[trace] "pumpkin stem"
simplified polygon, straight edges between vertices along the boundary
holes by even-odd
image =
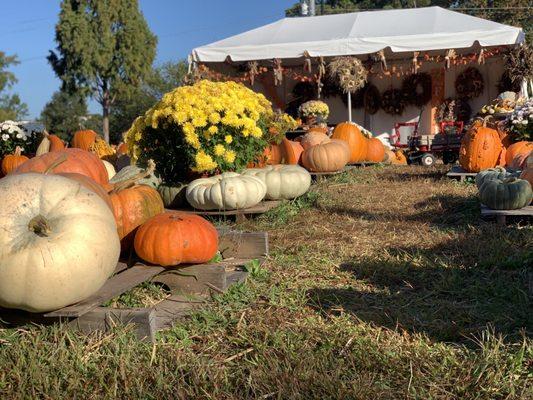
[[[48,222],[45,217],[39,214],[33,218],[29,221],[28,226],[29,230],[33,232],[38,236],[43,237],[48,237],[52,231],[50,227]]]
[[[128,179],[116,184],[113,188],[108,194],[114,194],[131,187],[135,185],[139,181],[153,174],[155,170],[155,163],[151,158],[147,163],[147,168],[143,171],[142,171]]]
[[[21,156],[22,150],[20,146],[16,146],[14,153],[15,156]]]
[[[57,160],[47,167],[47,168],[44,172],[45,175],[49,175],[48,174],[53,172],[54,169],[63,163],[67,161],[67,157],[66,155],[62,155],[61,157],[57,159]]]

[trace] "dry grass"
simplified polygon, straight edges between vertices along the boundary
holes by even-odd
[[[29,327],[22,330],[6,329],[0,333],[0,398],[104,398],[321,399],[533,399],[533,319],[531,313],[533,290],[533,229],[518,222],[507,229],[479,219],[479,206],[473,186],[444,179],[442,167],[431,169],[412,167],[373,167],[339,175],[315,186],[311,194],[237,228],[270,231],[272,256],[264,270],[255,270],[249,284],[236,286],[216,302],[160,336],[155,346],[138,343],[125,328],[108,335],[81,336],[58,328]]]

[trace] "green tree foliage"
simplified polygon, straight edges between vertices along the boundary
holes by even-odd
[[[174,63],[170,62],[166,63],[159,67],[153,69],[146,77],[141,85],[123,93],[117,97],[115,104],[112,110],[111,121],[111,131],[113,134],[112,141],[122,141],[121,137],[122,133],[129,129],[135,118],[141,115],[158,101],[166,93],[177,87],[182,85],[187,72],[187,65],[185,61],[179,61]]]
[[[321,1],[316,1],[316,13],[331,14],[371,9],[411,8],[416,7],[439,6],[444,8],[457,9],[466,9],[470,8],[472,10],[459,10],[462,12],[479,17],[514,26],[521,26],[525,30],[529,43],[533,37],[533,10],[526,7],[532,7],[531,0],[516,0],[511,3],[507,0],[324,0],[321,7]],[[300,13],[300,2],[285,11],[287,16],[298,16]],[[512,5],[513,9],[505,10],[501,10],[501,8],[511,7]]]
[[[84,97],[79,93],[71,93],[63,91],[59,91],[54,94],[52,98],[45,106],[41,113],[41,120],[45,126],[50,132],[58,135],[66,140],[70,140],[72,133],[83,127],[84,118],[88,115],[87,105]]]
[[[92,95],[102,107],[103,134],[105,139],[109,141],[109,116],[114,102],[121,93],[129,91],[132,86],[138,86],[149,72],[156,53],[157,38],[150,30],[139,8],[137,0],[62,0],[61,9],[56,31],[57,52],[51,51],[48,59],[55,73],[63,81],[63,89],[68,91],[83,90]]]
[[[5,93],[17,82],[15,75],[7,69],[11,66],[18,64],[17,56],[8,56],[3,52],[0,51],[0,121],[9,120],[15,120],[20,119],[28,114],[28,109],[26,104],[21,102],[20,97],[16,94]]]

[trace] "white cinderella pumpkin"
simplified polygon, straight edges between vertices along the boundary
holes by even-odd
[[[249,208],[256,205],[265,197],[266,191],[266,185],[258,178],[251,176],[242,175],[232,172],[227,172],[222,174],[207,178],[202,178],[192,181],[188,186],[186,192],[186,199],[192,207],[202,210],[228,210]]]
[[[108,206],[100,197],[75,181],[61,176],[28,173],[11,175],[0,180],[0,274],[0,307],[16,308],[34,312],[51,311],[81,301],[99,290],[115,269],[120,253],[120,244],[113,215]]]
[[[111,180],[116,174],[116,172],[114,166],[109,162],[105,160],[101,160],[103,163],[106,169],[108,176],[109,179]]]
[[[267,192],[265,198],[273,200],[286,199],[293,199],[302,195],[307,192],[311,184],[311,175],[306,169],[296,165],[280,165],[268,166],[264,168],[248,169],[243,172],[243,175],[247,175],[254,176],[262,180],[267,185]]]

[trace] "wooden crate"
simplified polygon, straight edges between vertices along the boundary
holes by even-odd
[[[447,177],[460,180],[462,183],[466,178],[471,178],[475,179],[477,173],[473,172],[467,172],[463,170],[460,166],[456,165],[451,168],[451,169],[446,175]]]
[[[252,260],[257,260],[262,264],[268,254],[268,235],[264,232],[243,232],[227,230],[219,230],[219,250],[222,256],[222,262],[185,266],[175,269],[167,269],[160,266],[146,265],[137,261],[131,267],[122,262],[118,263],[114,274],[96,294],[76,304],[43,314],[34,314],[18,310],[0,309],[0,317],[4,323],[13,326],[30,323],[34,323],[47,325],[61,322],[82,332],[89,333],[97,330],[107,331],[117,324],[132,324],[136,334],[140,339],[154,341],[157,331],[171,326],[175,321],[208,302],[212,293],[223,293],[233,284],[245,281],[247,274],[244,266]],[[144,308],[122,308],[102,307],[104,303],[146,281],[157,282],[166,285],[172,293],[169,297],[152,307]]]
[[[481,217],[495,217],[498,224],[503,225],[507,225],[507,217],[521,217],[525,218],[529,217],[533,217],[533,206],[527,206],[523,208],[515,210],[493,210],[482,204],[481,205]]]
[[[193,214],[205,216],[226,217],[235,217],[236,221],[241,221],[246,220],[248,216],[256,215],[265,213],[275,208],[280,205],[282,201],[278,200],[266,200],[261,202],[255,206],[244,209],[230,210],[225,211],[221,210],[209,211],[186,208],[175,210],[167,210],[170,211],[180,211]]]

